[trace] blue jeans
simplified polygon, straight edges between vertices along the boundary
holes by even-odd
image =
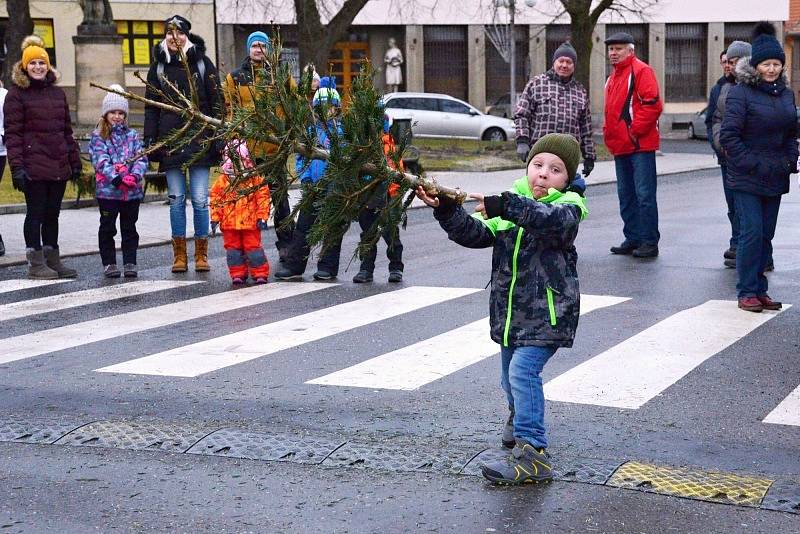
[[[620,205],[620,214],[623,221],[623,232],[627,243],[635,245],[657,245],[660,238],[658,227],[658,212],[656,196],[657,190],[657,180],[655,156],[655,151],[641,152],[614,158],[617,178],[617,189]]]
[[[730,248],[736,249],[738,245],[739,223],[736,213],[733,190],[729,189],[725,184],[727,176],[727,166],[724,164],[720,164],[723,181],[723,187],[727,208],[727,215],[731,225],[731,229]]]
[[[525,346],[521,347],[501,347],[501,385],[506,394],[509,407],[514,407],[514,433],[515,437],[526,441],[537,448],[547,448],[546,432],[544,421],[544,411],[545,403],[542,380],[540,375],[546,362],[552,357],[557,349],[552,347]]]
[[[189,166],[189,183],[193,213],[194,235],[198,238],[204,238],[208,236],[209,230],[209,167],[201,166]],[[173,237],[186,237],[186,211],[185,207],[186,189],[186,177],[184,171],[179,167],[166,170],[170,208],[170,223]]]
[[[738,277],[737,290],[739,298],[762,296],[767,294],[768,284],[764,271],[772,256],[772,242],[775,232],[781,199],[781,196],[761,196],[734,190],[735,209],[739,220],[740,229],[736,263]]]

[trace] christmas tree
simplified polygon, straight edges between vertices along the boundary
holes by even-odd
[[[254,66],[252,106],[240,105],[236,99],[229,99],[227,110],[219,109],[214,117],[200,111],[193,77],[189,75],[191,95],[184,95],[167,79],[162,77],[160,87],[148,86],[158,96],[158,100],[149,99],[127,91],[121,91],[93,83],[92,86],[180,115],[185,121],[184,126],[145,150],[144,154],[160,151],[177,151],[210,130],[204,149],[213,151],[242,139],[249,144],[265,143],[274,146],[257,163],[254,169],[246,169],[235,150],[230,150],[236,174],[230,179],[230,187],[239,195],[249,195],[254,189],[250,178],[255,175],[265,178],[257,187],[267,187],[267,177],[272,179],[272,197],[287,195],[300,173],[289,172],[287,166],[298,153],[308,165],[312,159],[328,160],[326,172],[316,184],[305,184],[302,200],[293,208],[293,216],[300,210],[319,209],[319,215],[309,235],[309,245],[314,249],[341,237],[374,195],[385,195],[391,184],[397,184],[401,193],[391,198],[381,209],[375,226],[359,244],[359,248],[374,246],[384,228],[405,220],[405,213],[414,196],[406,192],[420,186],[430,195],[446,196],[462,204],[467,193],[439,185],[423,173],[419,176],[394,170],[387,163],[382,144],[384,113],[380,95],[373,84],[374,71],[368,63],[357,76],[345,97],[347,103],[341,111],[334,110],[326,100],[313,107],[310,100],[313,72],[312,66],[305,68],[298,83],[293,82],[289,65],[280,62],[281,44],[279,36],[265,53],[266,61]],[[314,121],[330,124],[321,118],[339,121],[344,134],[339,135],[334,127],[325,129],[330,141],[330,151],[319,148]],[[397,149],[390,156],[398,169],[408,139],[397,139]],[[187,73],[191,72],[183,50],[179,48],[179,55]],[[137,71],[136,76],[147,84]]]

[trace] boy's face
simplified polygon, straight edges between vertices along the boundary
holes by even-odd
[[[528,182],[534,197],[538,199],[547,195],[549,189],[553,188],[563,191],[566,187],[569,181],[565,164],[559,157],[551,153],[540,153],[532,158],[527,168]]]

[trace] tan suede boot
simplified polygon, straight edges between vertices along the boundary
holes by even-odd
[[[208,262],[208,238],[195,238],[194,240],[195,254],[194,252],[195,266],[195,271],[200,272],[205,272],[210,271],[210,266]]]
[[[186,272],[188,268],[188,263],[186,239],[185,237],[173,237],[172,242],[173,247],[174,261],[171,269],[173,273],[179,273]]]

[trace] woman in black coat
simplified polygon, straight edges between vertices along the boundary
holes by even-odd
[[[219,153],[209,140],[213,132],[209,130],[195,137],[190,144],[179,147],[168,147],[151,154],[151,160],[160,162],[159,170],[166,173],[170,206],[170,219],[173,242],[174,260],[171,272],[183,272],[187,270],[185,197],[186,199],[186,178],[184,167],[188,163],[190,195],[193,211],[195,246],[195,271],[208,271],[207,251],[209,226],[208,187],[210,166],[219,165]],[[223,104],[219,88],[216,67],[206,55],[206,47],[202,38],[190,33],[191,22],[176,14],[166,21],[166,37],[154,50],[154,59],[147,76],[148,85],[145,96],[151,100],[162,101],[157,89],[171,96],[172,90],[161,79],[166,79],[188,98],[192,98],[188,75],[179,55],[178,46],[183,49],[197,94],[199,109],[210,117],[218,115]],[[175,131],[185,125],[185,119],[179,115],[153,106],[145,106],[144,140],[147,145],[166,140]],[[174,95],[175,100],[180,100],[180,96]]]
[[[797,170],[798,154],[795,99],[784,75],[785,54],[781,45],[774,36],[775,30],[770,23],[762,22],[755,27],[751,58],[741,58],[735,69],[738,84],[730,90],[725,103],[725,113],[719,138],[728,164],[726,186],[733,191],[736,212],[739,218],[740,234],[736,256],[738,304],[741,309],[753,312],[781,309],[781,303],[772,300],[767,294],[768,284],[764,271],[772,255],[772,244],[782,195],[789,191],[789,175]]]

